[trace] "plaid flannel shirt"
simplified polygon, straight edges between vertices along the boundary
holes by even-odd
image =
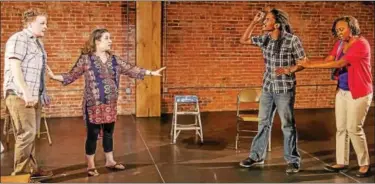
[[[45,87],[44,78],[43,74],[46,73],[43,70],[47,60],[46,53],[42,44],[38,45],[36,36],[35,38],[29,29],[25,29],[21,31],[14,34],[10,37],[6,43],[5,50],[5,54],[4,79],[3,88],[5,97],[7,90],[13,90],[18,96],[22,98],[23,94],[20,87],[15,84],[14,80],[14,76],[11,70],[11,59],[13,58],[17,59],[21,61],[21,68],[23,75],[25,81],[33,97],[38,97],[38,99],[41,94],[45,94]],[[41,42],[39,39],[39,43]]]
[[[289,33],[283,33],[279,40],[282,40],[280,49],[277,53],[276,45],[277,41],[272,39],[269,34],[251,37],[253,44],[261,47],[264,58],[265,66],[265,71],[263,77],[263,90],[267,92],[280,93],[285,93],[289,91],[294,90],[296,83],[295,74],[287,75],[283,75],[277,76],[274,69],[281,67],[288,67],[296,65],[297,61],[305,57],[305,53],[300,40],[297,36]],[[268,44],[264,44],[267,42],[268,39]]]

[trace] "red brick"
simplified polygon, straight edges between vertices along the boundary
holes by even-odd
[[[261,85],[264,66],[261,52],[259,48],[239,44],[239,40],[257,10],[266,6],[277,7],[283,9],[289,13],[293,29],[300,38],[309,57],[314,58],[325,57],[332,47],[335,40],[331,35],[331,27],[334,19],[349,12],[359,20],[362,35],[368,39],[372,48],[374,47],[374,5],[365,5],[361,2],[287,2],[251,2],[166,2],[166,26],[164,16],[162,26],[163,30],[167,26],[166,32],[162,33],[162,42],[167,50],[162,52],[162,65],[168,67],[162,78],[162,89],[168,89],[167,93],[162,93],[162,112],[171,112],[173,103],[173,96],[177,94],[196,94],[200,97],[202,111],[231,111],[235,110],[236,95],[242,88]],[[20,29],[20,18],[23,11],[30,7],[38,7],[46,10],[49,15],[48,24],[49,29],[46,34],[45,43],[49,58],[49,65],[55,73],[68,72],[78,57],[80,49],[94,28],[105,27],[112,33],[114,52],[124,58],[134,63],[136,55],[135,48],[135,2],[97,2],[1,2],[1,75],[3,75],[4,51],[5,42],[12,34]],[[296,108],[332,108],[334,101],[335,82],[330,80],[330,70],[322,69],[309,69],[297,74],[297,86]],[[81,106],[83,83],[83,78],[65,88],[55,81],[47,80],[47,86],[53,101],[52,107],[47,110],[49,116],[59,117],[81,116]],[[121,76],[119,104],[119,114],[135,113],[135,87],[134,80]],[[131,96],[124,93],[126,86],[133,90]],[[4,114],[4,100],[1,100],[1,114]],[[372,66],[374,66],[374,50],[372,49]],[[260,35],[259,27],[253,32]],[[129,25],[127,25],[127,15],[129,15]],[[128,14],[126,5],[130,5]],[[2,89],[3,77],[0,79]]]

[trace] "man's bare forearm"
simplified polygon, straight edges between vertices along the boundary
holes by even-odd
[[[303,70],[304,68],[305,67],[298,65],[294,65],[296,66],[292,66],[290,69],[290,72],[293,73],[295,73]]]
[[[250,25],[247,28],[245,32],[241,38],[240,41],[241,44],[252,44],[251,38],[252,34],[253,31],[257,23],[254,21],[252,21]]]

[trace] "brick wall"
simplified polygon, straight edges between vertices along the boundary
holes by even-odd
[[[334,18],[349,14],[355,16],[359,21],[362,33],[369,41],[372,48],[374,47],[374,4],[366,5],[361,2],[168,2],[163,4],[162,43],[163,66],[167,66],[166,72],[162,79],[162,112],[171,112],[173,95],[178,94],[197,94],[200,98],[202,111],[216,111],[235,110],[236,95],[240,89],[252,86],[261,86],[263,67],[263,59],[259,48],[239,44],[239,39],[252,19],[257,10],[266,6],[277,7],[282,9],[289,13],[294,33],[299,36],[307,53],[310,58],[325,57],[331,48],[335,40],[331,35],[331,28]],[[49,58],[48,62],[55,73],[66,72],[74,63],[79,54],[79,50],[88,36],[91,30],[97,27],[107,27],[112,34],[114,43],[114,50],[117,54],[134,62],[135,54],[135,2],[1,2],[1,84],[3,80],[3,60],[4,44],[11,34],[19,30],[21,12],[30,7],[38,7],[46,9],[49,15],[48,24],[49,28],[44,41]],[[297,86],[296,108],[320,108],[333,107],[335,82],[329,80],[329,70],[323,69],[308,69],[297,74]],[[80,116],[83,80],[81,79],[70,86],[64,87],[54,81],[48,81],[48,88],[53,100],[53,106],[46,111],[52,116]],[[134,97],[134,80],[122,77],[119,105],[119,114],[133,113],[135,104]],[[130,95],[123,93],[127,87],[132,89]],[[372,59],[372,67],[374,72],[374,59]],[[374,58],[374,49],[372,49],[372,58]],[[255,34],[261,33],[257,28]],[[2,113],[4,108],[2,99]]]
[[[38,7],[47,11],[48,15],[48,29],[44,40],[45,46],[48,56],[48,63],[52,70],[56,73],[68,72],[79,56],[81,47],[88,38],[91,31],[95,28],[106,28],[110,30],[113,41],[112,45],[114,52],[124,58],[129,58],[130,62],[135,62],[135,2],[1,2],[1,77],[2,75],[1,84],[3,83],[3,61],[4,47],[7,40],[13,33],[19,30],[21,13],[26,9],[32,7]],[[83,77],[68,86],[64,87],[56,81],[48,80],[47,85],[48,91],[51,96],[53,102],[51,107],[46,110],[50,116],[61,117],[82,116],[81,106],[83,91]],[[118,107],[120,114],[127,114],[134,112],[135,100],[134,80],[125,77],[121,77],[121,89]],[[125,87],[133,89],[131,95],[125,95]],[[4,100],[2,100],[2,115],[4,108]]]

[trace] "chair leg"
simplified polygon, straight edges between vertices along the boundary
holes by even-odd
[[[9,118],[10,117],[6,115],[4,119],[3,131],[3,135],[6,136],[7,134],[7,129]]]
[[[172,120],[170,133],[171,139],[173,135],[174,123],[175,113],[173,112],[172,116]]]
[[[201,119],[199,105],[197,101],[197,105],[198,117],[198,121],[200,129],[200,136],[201,142],[203,145],[204,140],[203,139],[203,129]]]
[[[176,114],[174,121],[174,127],[173,140],[174,145],[176,143],[177,135],[177,116]]]
[[[271,131],[270,131],[268,139],[268,150],[270,153],[271,149]]]
[[[204,142],[203,135],[203,129],[201,121],[201,118],[199,114],[198,119],[200,130],[200,138],[202,144]]]
[[[9,138],[10,124],[10,118],[11,118],[10,116],[6,116],[4,120],[4,127],[3,131],[4,135],[6,138],[6,143],[8,146],[9,142]]]
[[[239,149],[238,148],[238,141],[239,137],[238,132],[235,139],[235,150]]]
[[[239,134],[239,123],[237,120],[236,127],[236,133],[235,146],[236,151],[238,148]]]
[[[199,130],[197,129],[195,129],[195,143],[199,142],[198,141],[198,137],[200,137]],[[195,121],[194,119],[195,123],[194,122],[195,126],[199,126],[200,129],[200,127],[198,123],[198,115],[197,115],[195,116],[194,117]]]
[[[173,125],[174,123],[173,134],[172,141],[174,145],[176,143],[177,135],[177,115],[178,117],[177,112],[177,104],[175,101],[174,108],[174,113],[175,115]]]
[[[50,146],[51,144],[52,146],[52,142],[49,130],[48,124],[46,120],[46,118],[44,115],[44,123],[46,130],[48,141]],[[39,127],[39,131],[40,133],[40,129]]]

